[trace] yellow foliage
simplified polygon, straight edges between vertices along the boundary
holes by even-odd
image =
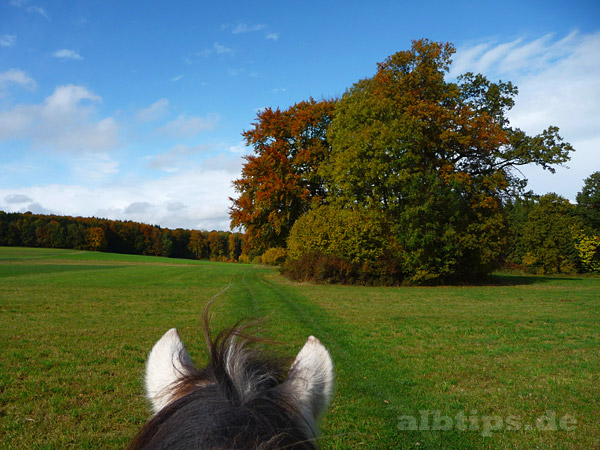
[[[595,272],[600,272],[600,236],[592,234],[592,235],[587,234],[582,230],[573,230],[574,244],[583,268],[588,271]]]

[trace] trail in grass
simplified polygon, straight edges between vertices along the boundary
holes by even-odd
[[[279,341],[286,336],[290,343],[285,352],[291,354],[298,351],[309,334],[318,337],[330,351],[336,370],[337,393],[326,419],[325,447],[337,447],[344,445],[378,448],[377,442],[381,439],[390,442],[398,432],[396,428],[401,405],[396,401],[398,397],[409,398],[410,394],[404,380],[406,375],[390,356],[368,344],[361,336],[361,330],[354,329],[301,294],[301,287],[283,285],[269,279],[264,271],[248,271],[233,281],[227,293],[227,307],[238,317],[248,316],[265,318],[263,333]],[[343,395],[352,392],[352,398]]]

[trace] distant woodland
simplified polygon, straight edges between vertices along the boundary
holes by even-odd
[[[217,261],[238,262],[243,251],[242,234],[220,231],[204,231],[180,229],[173,230],[145,224],[128,221],[118,221],[105,219],[33,214],[29,212],[25,213],[8,213],[0,211],[0,245],[73,249],[194,259],[203,259]]]

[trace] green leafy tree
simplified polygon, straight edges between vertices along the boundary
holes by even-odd
[[[506,261],[510,267],[516,265],[517,267],[523,264],[523,258],[527,250],[523,245],[522,237],[529,214],[539,200],[540,197],[528,192],[527,194],[508,199],[505,205],[505,213],[507,217],[508,227],[508,246],[505,251],[506,255]]]
[[[445,81],[454,49],[452,45],[418,39],[409,50],[396,53],[379,64],[375,75],[352,86],[338,102],[328,136],[332,146],[329,163],[321,168],[329,183],[330,201],[343,208],[383,210],[393,220],[396,236],[403,253],[403,272],[408,280],[416,283],[476,276],[489,272],[500,261],[506,242],[506,222],[503,210],[503,199],[513,192],[521,192],[526,182],[518,178],[518,166],[535,163],[553,172],[553,166],[567,161],[572,147],[561,140],[556,127],[550,127],[538,136],[528,136],[523,131],[509,127],[506,113],[514,104],[517,88],[510,83],[492,83],[483,76],[466,73],[455,83]]]
[[[524,227],[522,238],[522,244],[526,252],[523,258],[525,264],[542,273],[565,273],[574,272],[578,264],[578,259],[573,236],[573,229],[578,229],[581,224],[574,215],[574,207],[565,199],[555,194],[546,194],[540,198],[538,203],[532,208]]]

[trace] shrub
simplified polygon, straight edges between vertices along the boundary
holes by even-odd
[[[287,249],[279,247],[274,247],[276,248],[271,248],[264,252],[261,258],[262,264],[266,265],[279,266],[283,265],[287,258]]]
[[[396,284],[401,278],[398,268],[398,246],[391,232],[390,224],[386,216],[378,212],[370,211],[341,209],[331,206],[322,206],[301,217],[292,228],[288,242],[288,259],[283,272],[292,279],[322,282],[333,282],[371,284]]]
[[[252,258],[247,254],[241,254],[238,259],[239,264],[240,263],[247,264],[251,264],[252,262]]]

